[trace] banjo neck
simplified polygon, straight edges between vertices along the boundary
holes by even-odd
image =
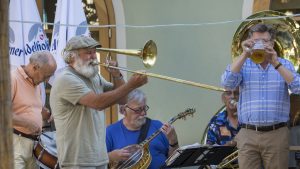
[[[160,129],[158,130],[152,134],[150,135],[152,136],[150,136],[138,145],[142,146],[140,147],[146,146],[144,145],[149,144],[150,140],[151,141],[162,132]],[[169,123],[170,124],[174,123],[177,119],[173,120],[174,121],[170,120]]]
[[[173,124],[176,120],[183,118],[184,118],[188,115],[193,115],[193,114],[195,111],[195,109],[194,109],[188,108],[190,109],[185,110],[185,112],[180,113],[177,115],[171,118],[168,122],[169,124]],[[145,147],[144,146],[149,144],[150,140],[151,141],[162,132],[160,129],[158,130],[149,136],[149,137],[139,144],[141,147]]]

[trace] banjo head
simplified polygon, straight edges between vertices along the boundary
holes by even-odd
[[[134,168],[135,165],[142,159],[144,152],[143,147],[139,146],[141,145],[136,144],[135,145],[131,145],[124,148],[124,149],[128,150],[131,154],[130,158],[129,159],[118,163],[117,167],[115,168],[118,169],[130,169]]]

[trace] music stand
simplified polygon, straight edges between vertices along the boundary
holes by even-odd
[[[176,168],[192,166],[200,166],[213,165],[217,165],[226,157],[235,151],[235,147],[229,146],[202,146],[195,148],[196,147],[181,149],[180,148],[175,151],[178,151],[171,156],[171,157],[166,160],[166,164],[161,168],[167,168],[171,167]]]

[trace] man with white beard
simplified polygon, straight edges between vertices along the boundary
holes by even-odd
[[[98,68],[96,54],[96,47],[100,47],[100,44],[91,37],[81,35],[71,38],[66,45],[63,53],[63,57],[68,66],[58,76],[55,80],[52,87],[50,97],[50,103],[53,114],[56,127],[56,135],[57,151],[59,164],[62,169],[106,169],[108,162],[108,156],[106,151],[105,136],[105,128],[104,109],[116,103],[123,104],[127,103],[127,94],[133,90],[147,83],[147,76],[134,73],[126,84],[119,70],[109,70],[112,76],[113,83],[107,82],[98,72]],[[117,62],[110,61],[109,65],[117,66]]]

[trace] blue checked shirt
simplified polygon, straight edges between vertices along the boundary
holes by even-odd
[[[240,123],[250,124],[263,126],[266,125],[270,125],[282,122],[286,122],[289,120],[290,104],[288,88],[293,93],[300,94],[300,77],[295,71],[294,67],[289,61],[282,58],[278,58],[278,61],[286,68],[292,72],[294,77],[293,81],[289,84],[287,84],[283,77],[279,73],[271,64],[267,65],[266,69],[264,69],[258,64],[253,63],[249,58],[247,58],[239,73],[234,73],[230,71],[230,66],[228,66],[222,77],[221,81],[223,86],[228,88],[233,89],[239,86],[240,92],[239,100],[238,105],[238,119]]]

